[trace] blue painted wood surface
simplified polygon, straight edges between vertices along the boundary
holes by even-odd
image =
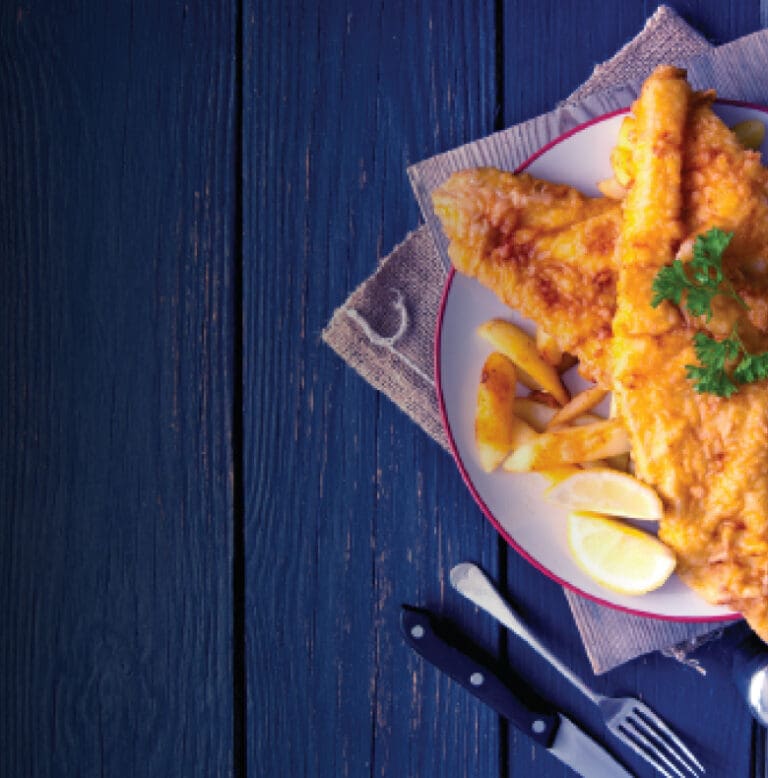
[[[0,12],[0,104],[3,116],[0,151],[1,352],[0,389],[0,777],[231,775],[233,770],[232,598],[232,439],[233,293],[235,218],[235,16],[228,4],[100,3],[4,3]]]
[[[0,359],[0,776],[184,775],[291,776],[565,776],[571,773],[413,655],[398,636],[400,602],[429,606],[455,618],[482,644],[599,738],[604,735],[594,711],[547,666],[453,596],[445,580],[451,564],[467,558],[478,561],[513,594],[522,611],[582,675],[591,675],[561,589],[507,549],[476,509],[450,458],[319,342],[332,311],[419,219],[404,170],[412,162],[551,108],[642,27],[656,2],[447,2],[374,3],[351,0],[314,3],[238,0],[230,2],[30,2],[0,8],[0,265],[2,276]],[[601,691],[643,696],[707,755],[710,777],[765,778],[765,743],[731,687],[722,650],[715,646],[700,652],[708,677],[656,655],[638,660],[593,681]],[[759,28],[761,2],[691,0],[671,3],[688,21],[718,43]],[[616,748],[641,777],[652,774],[643,764]]]
[[[498,765],[499,735],[492,712],[465,706],[464,692],[421,665],[399,638],[399,603],[416,598],[439,605],[444,602],[446,566],[467,553],[496,568],[498,540],[470,505],[451,459],[340,363],[318,338],[332,311],[419,218],[404,175],[407,163],[492,129],[494,62],[493,9],[489,3],[399,4],[387,9],[354,2],[307,6],[277,2],[246,19],[246,59],[256,65],[245,81],[245,171],[245,289],[246,590],[249,721],[253,721],[247,761],[257,775],[429,775],[450,752],[470,774],[495,774]],[[481,630],[487,640],[496,641],[494,627]],[[264,399],[282,397],[277,408]]]

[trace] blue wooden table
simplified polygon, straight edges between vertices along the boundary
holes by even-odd
[[[474,558],[514,593],[521,609],[573,668],[589,678],[589,667],[561,589],[506,547],[476,509],[450,457],[320,343],[320,333],[334,309],[420,218],[404,173],[408,164],[550,109],[641,28],[657,3],[592,0],[294,3],[265,0],[44,2],[21,0],[0,7],[0,290],[0,776],[567,776],[568,770],[409,652],[396,628],[401,602],[431,606],[459,621],[486,649],[600,739],[603,732],[595,712],[543,662],[453,597],[445,579],[451,563]],[[601,691],[642,696],[704,755],[711,778],[766,776],[764,731],[753,723],[729,681],[727,662],[716,646],[702,651],[707,677],[657,654],[636,660],[593,681]],[[670,5],[711,40],[721,43],[762,27],[764,3],[735,0],[681,0]],[[652,775],[642,762],[618,751],[639,776]]]

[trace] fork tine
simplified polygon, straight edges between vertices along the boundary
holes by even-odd
[[[706,773],[705,768],[691,751],[685,744],[663,720],[649,708],[644,706],[634,708],[637,715],[646,720],[649,725],[653,725],[665,735],[702,773]],[[697,771],[688,768],[695,775]]]
[[[685,774],[680,771],[679,766],[685,768],[694,778],[698,778],[698,773],[684,758],[662,734],[653,728],[649,722],[635,711],[635,716],[627,721],[639,732],[642,732],[654,745],[659,756],[667,762],[684,778]]]
[[[668,778],[685,778],[684,774],[654,745],[644,733],[639,730],[633,719],[627,719],[618,727],[621,739],[638,754],[653,765],[658,771]],[[674,775],[665,768],[659,760],[662,760],[667,767],[674,771]]]

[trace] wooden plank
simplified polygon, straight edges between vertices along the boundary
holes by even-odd
[[[641,6],[624,3],[612,6],[610,16],[617,29],[604,30],[604,25],[582,25],[582,19],[599,19],[605,16],[605,3],[545,3],[525,6],[505,4],[503,12],[504,31],[502,56],[504,76],[502,112],[504,126],[511,125],[550,110],[590,75],[596,61],[607,58],[642,27]],[[506,555],[504,572],[506,591],[522,616],[568,665],[588,678],[591,674],[570,610],[560,587],[510,549]],[[511,635],[508,641],[509,664],[530,681],[543,697],[558,706],[594,736],[604,742],[601,726],[587,702],[536,654]],[[560,776],[569,772],[558,761],[534,746],[523,733],[510,729],[503,775]],[[532,56],[530,52],[541,52],[543,56]]]
[[[503,32],[503,115],[506,126],[546,112],[582,84],[591,74],[595,65],[609,58],[641,30],[645,22],[661,3],[657,2],[631,3],[614,3],[603,0],[546,0],[530,7],[525,3],[504,3],[502,12]],[[712,0],[674,0],[665,3],[715,45],[760,29],[760,3],[719,2]]]
[[[232,599],[232,493],[231,408],[235,46],[234,3],[104,2],[83,6],[53,2],[8,6],[0,17],[0,102],[4,118],[0,148],[1,359],[0,610],[4,615],[0,645],[0,774],[9,776],[96,775],[230,775],[233,769],[231,659]]]
[[[761,19],[761,1],[755,0],[748,2],[739,2],[735,0],[725,3],[714,0],[677,0],[668,4],[677,11],[679,15],[709,40],[717,45],[731,41],[739,37],[759,30],[763,25]],[[648,10],[649,14],[659,3],[655,3]]]
[[[561,658],[604,694],[638,694],[664,716],[707,760],[707,775],[748,776],[750,772],[751,721],[721,665],[714,663],[706,680],[694,671],[657,655],[644,658],[599,678],[593,678],[570,613],[560,588],[510,551],[506,567],[508,589],[523,614]],[[606,59],[638,32],[658,3],[554,2],[503,5],[504,124],[512,124],[549,110],[590,76],[595,63]],[[604,743],[604,730],[593,706],[568,685],[535,654],[512,637],[509,644],[510,663],[532,680],[540,691]],[[707,36],[721,42],[757,29],[758,4],[703,2],[671,2],[679,13]],[[532,749],[527,738],[512,731],[508,747],[508,775],[561,776],[565,770],[553,760]],[[613,752],[640,774],[650,774],[644,763],[619,745]],[[691,712],[699,710],[717,710],[717,714],[702,718]],[[543,56],[531,56],[531,52],[542,52]]]
[[[448,567],[467,556],[495,568],[496,539],[470,500],[451,460],[387,401],[382,400],[319,342],[319,332],[346,295],[375,268],[375,262],[416,225],[418,216],[404,171],[408,163],[491,130],[493,122],[494,35],[491,4],[429,3],[383,6],[351,1],[311,5],[249,2],[245,18],[244,214],[246,563],[249,767],[255,774],[400,775],[468,775],[497,773],[499,744],[495,717],[409,652],[397,632],[400,602],[426,605],[465,615],[468,611],[445,589]],[[493,649],[497,632],[487,621],[475,633]]]

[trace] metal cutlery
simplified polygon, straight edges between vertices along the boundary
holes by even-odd
[[[750,629],[744,638],[731,649],[732,659],[732,676],[736,686],[745,700],[752,715],[762,726],[768,726],[768,649],[763,641],[754,634]]]
[[[461,641],[461,647],[440,632],[432,616],[428,611],[404,605],[401,612],[401,630],[408,644],[425,659],[450,676],[467,690],[506,718],[521,731],[585,778],[632,778],[631,774],[620,765],[609,753],[562,714],[532,709],[511,686],[505,684],[479,656],[479,652],[467,647],[466,641]]]
[[[675,733],[644,703],[632,697],[614,698],[598,694],[591,689],[547,648],[541,642],[501,596],[480,568],[471,563],[462,563],[452,569],[450,575],[451,584],[458,592],[495,618],[542,656],[572,684],[598,707],[608,730],[621,741],[668,778],[698,778],[705,773],[705,768]]]

